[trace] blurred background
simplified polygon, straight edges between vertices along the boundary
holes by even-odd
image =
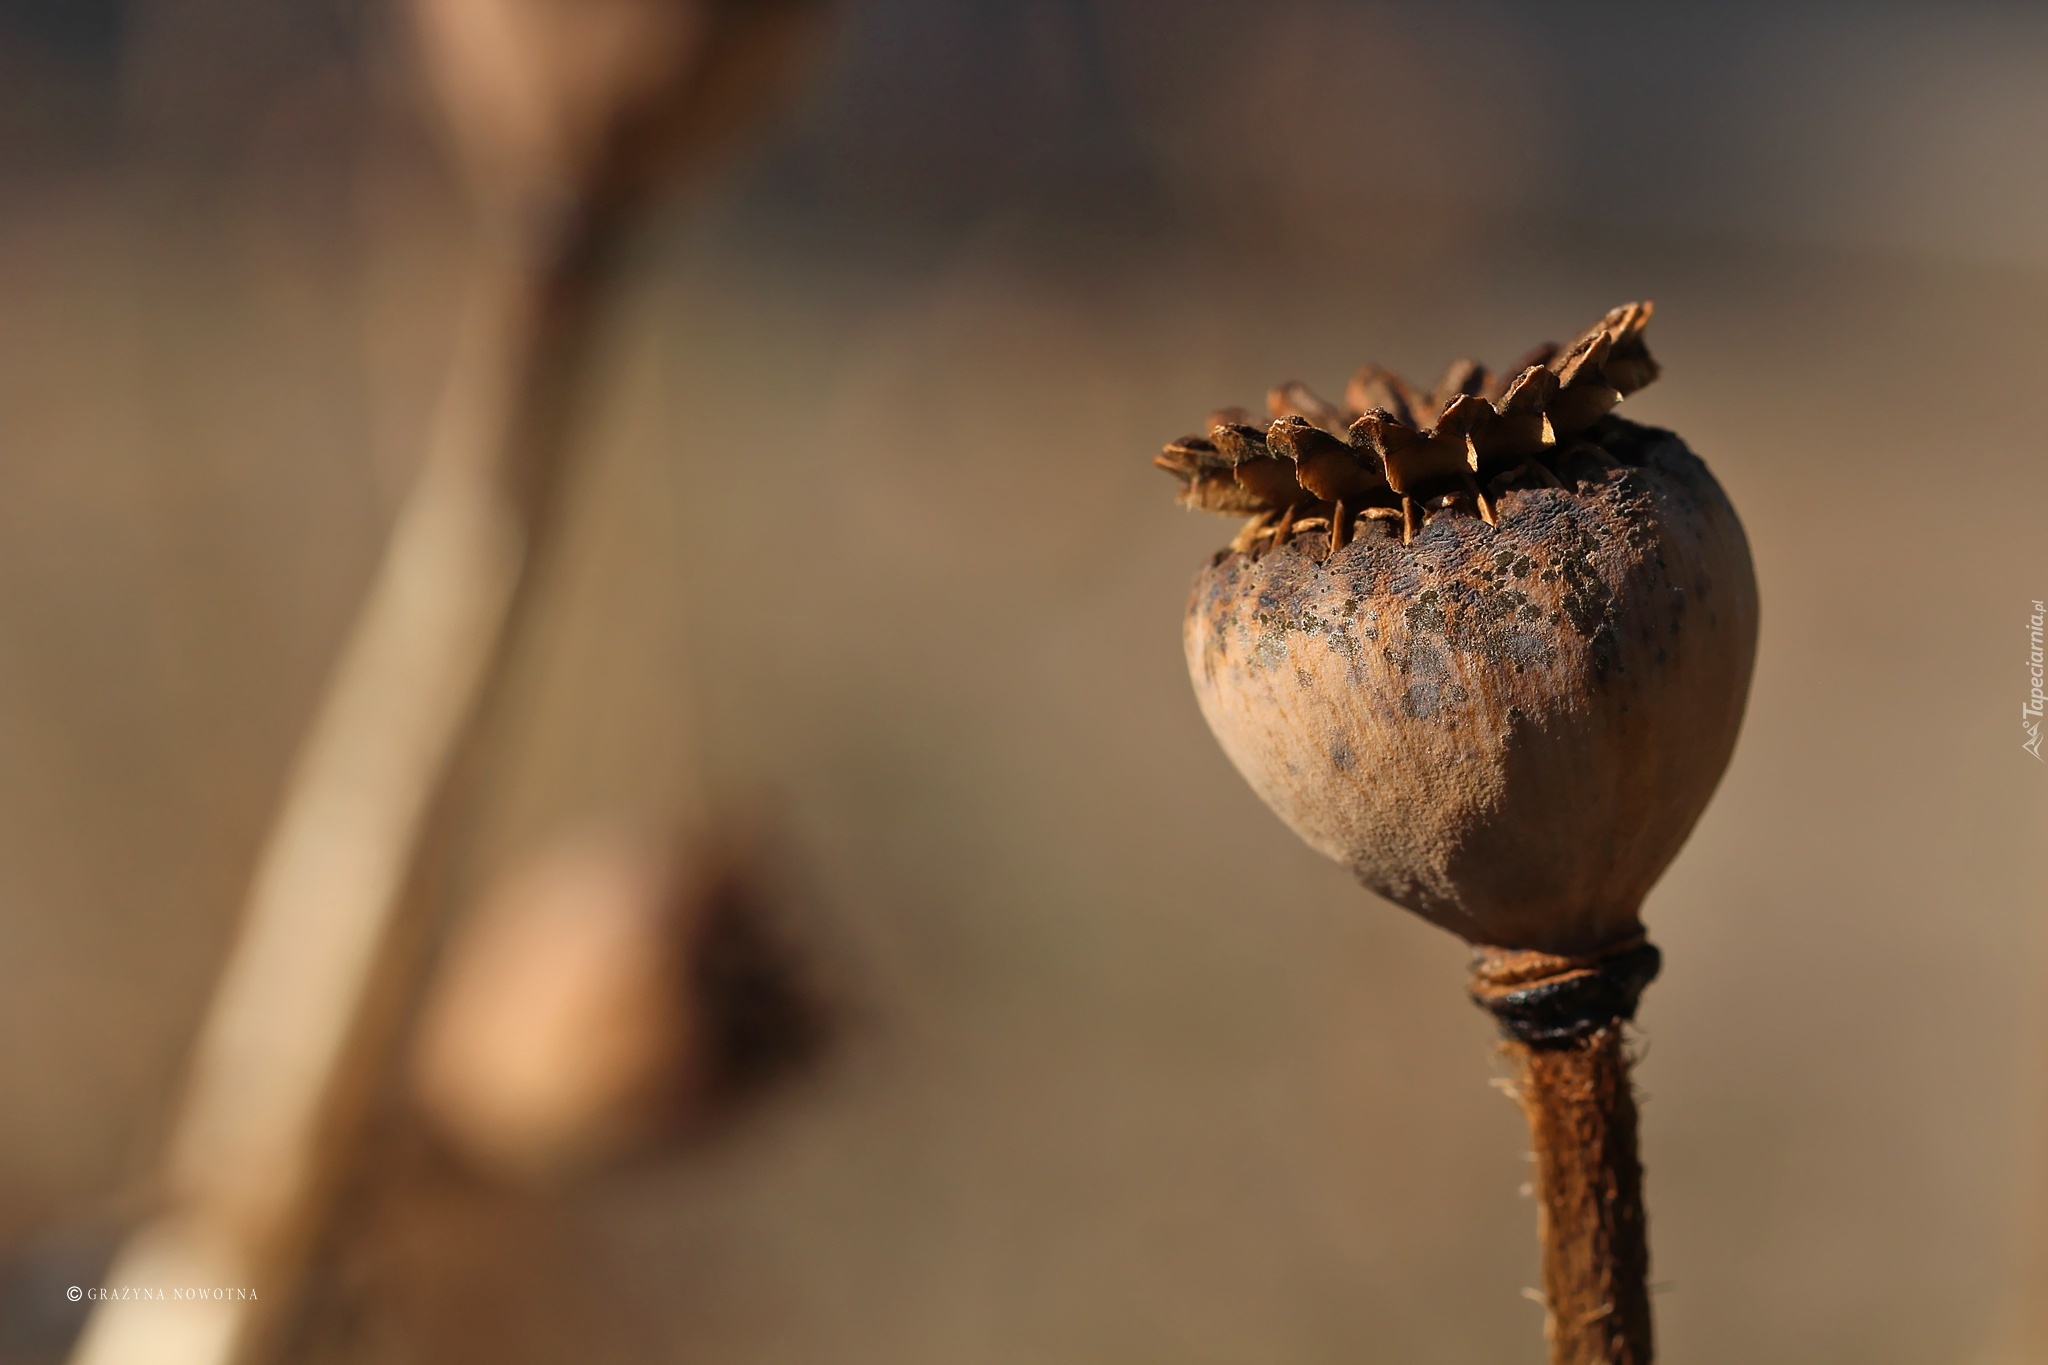
[[[691,792],[772,814],[792,936],[835,1000],[833,1043],[809,1072],[712,1134],[567,1186],[521,1190],[465,1170],[394,1099],[382,1108],[291,1332],[290,1359],[313,1361],[1291,1362],[1537,1360],[1541,1315],[1521,1116],[1495,1092],[1491,1024],[1464,1001],[1461,945],[1359,890],[1264,811],[1206,734],[1182,671],[1177,632],[1188,581],[1231,524],[1178,511],[1148,456],[1207,412],[1295,376],[1331,392],[1368,357],[1429,378],[1460,353],[1500,362],[1648,295],[1665,376],[1627,414],[1684,433],[1746,519],[1764,597],[1763,636],[1747,728],[1719,796],[1645,911],[1668,966],[1642,1010],[1645,1137],[1663,1359],[1672,1363],[2048,1361],[2048,772],[2020,750],[2029,611],[2048,586],[2040,491],[2048,445],[2048,11],[2022,4],[1352,4],[1326,0],[846,0],[801,104],[637,241],[580,434],[567,533],[519,652],[456,885],[471,888],[551,832]],[[0,0],[0,1362],[62,1360],[113,1247],[139,1216],[265,822],[411,472],[447,352],[474,226],[423,113],[396,16],[373,0]]]

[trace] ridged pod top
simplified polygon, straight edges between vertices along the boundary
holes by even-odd
[[[1426,394],[1377,364],[1366,364],[1350,379],[1343,404],[1330,403],[1297,379],[1275,386],[1267,397],[1271,420],[1261,428],[1240,408],[1212,413],[1206,435],[1190,435],[1168,444],[1153,462],[1182,480],[1179,502],[1192,509],[1257,517],[1324,516],[1335,549],[1348,537],[1352,518],[1384,512],[1401,516],[1404,540],[1412,537],[1429,503],[1468,508],[1490,523],[1495,517],[1486,485],[1507,475],[1555,476],[1549,465],[1625,397],[1655,380],[1660,372],[1643,339],[1654,306],[1648,301],[1616,307],[1566,348],[1548,342],[1496,376],[1473,359],[1458,360]]]

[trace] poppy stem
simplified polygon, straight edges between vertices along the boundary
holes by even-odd
[[[1562,1047],[1537,1047],[1512,1039],[1503,1045],[1516,1064],[1520,1097],[1532,1136],[1544,1294],[1551,1365],[1649,1365],[1653,1358],[1652,1318],[1647,1288],[1648,1244],[1637,1143],[1638,1118],[1623,1030],[1619,1021]]]
[[[1625,1030],[1644,988],[1662,964],[1658,950],[1640,936],[1604,954],[1587,958],[1487,948],[1476,951],[1471,996],[1501,1024],[1504,1050],[1517,1068],[1516,1091],[1530,1126],[1551,1365],[1649,1365],[1655,1355],[1647,1279],[1649,1255],[1638,1145],[1638,1117]]]

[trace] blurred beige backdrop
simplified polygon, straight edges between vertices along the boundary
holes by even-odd
[[[2021,6],[1568,5],[870,0],[848,4],[811,99],[709,193],[672,208],[639,246],[588,423],[568,542],[520,661],[464,883],[563,823],[691,792],[776,812],[803,894],[792,919],[844,1005],[828,1064],[709,1142],[549,1197],[502,1193],[427,1152],[393,1100],[292,1348],[305,1361],[1434,1362],[1539,1357],[1521,1119],[1492,1089],[1490,1024],[1464,1001],[1460,946],[1353,887],[1266,814],[1206,735],[1181,672],[1177,621],[1192,572],[1230,526],[1177,511],[1148,455],[1210,409],[1294,376],[1331,390],[1366,357],[1430,375],[1461,352],[1499,361],[1647,294],[1666,375],[1627,415],[1681,431],[1725,483],[1751,534],[1765,608],[1748,728],[1718,798],[1646,911],[1668,967],[1643,1008],[1645,1132],[1664,1356],[1673,1365],[2048,1361],[2048,946],[2043,937],[2048,772],[2019,750],[2030,601],[2047,595],[2048,16]],[[408,475],[445,352],[470,227],[412,99],[390,16],[360,3],[11,0],[0,14],[0,895],[0,1362],[58,1360],[118,1232],[145,1208],[152,1162],[272,799]]]

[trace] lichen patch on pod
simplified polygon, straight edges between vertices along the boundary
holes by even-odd
[[[1638,935],[1641,901],[1685,840],[1727,765],[1746,700],[1758,622],[1755,584],[1742,525],[1710,473],[1675,435],[1614,417],[1607,409],[1657,373],[1641,338],[1648,305],[1626,305],[1577,341],[1494,379],[1463,361],[1427,396],[1369,366],[1348,395],[1398,402],[1350,417],[1348,444],[1328,434],[1337,417],[1311,420],[1297,397],[1262,440],[1242,425],[1212,434],[1235,451],[1228,468],[1284,460],[1291,483],[1257,468],[1227,510],[1251,512],[1245,531],[1198,578],[1185,622],[1186,655],[1201,709],[1224,749],[1261,797],[1313,847],[1351,867],[1371,889],[1478,944],[1565,954],[1594,954]]]

